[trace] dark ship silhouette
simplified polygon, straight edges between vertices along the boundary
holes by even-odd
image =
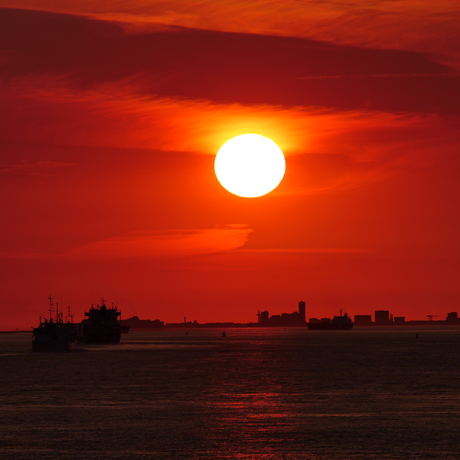
[[[80,325],[78,341],[85,343],[119,343],[121,335],[121,326],[119,318],[121,314],[116,307],[108,308],[107,307],[103,299],[101,299],[101,306],[97,305],[96,308],[92,307],[88,312],[85,312],[86,319],[83,320]]]
[[[140,319],[137,315],[127,319],[121,320],[122,333],[127,332],[132,328],[134,329],[141,330],[160,329],[165,328],[164,322],[157,319],[153,320],[145,319],[146,320]]]
[[[308,329],[313,330],[348,330],[352,329],[354,324],[346,312],[343,316],[340,310],[340,315],[333,318],[334,319],[326,318],[318,319],[314,318],[310,318],[310,320],[307,324]]]
[[[40,317],[39,327],[33,328],[32,343],[32,352],[61,352],[70,351],[72,344],[76,342],[77,338],[77,327],[71,320],[70,309],[67,317],[68,321],[64,322],[63,317],[63,313],[59,311],[58,303],[55,310],[54,312],[53,298],[50,294],[49,301],[49,309],[50,315],[49,319]],[[53,320],[53,313],[56,314]]]

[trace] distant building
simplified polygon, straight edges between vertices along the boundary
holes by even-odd
[[[303,323],[307,322],[306,321],[306,304],[304,301],[300,301],[298,304],[299,320],[304,322]]]
[[[304,301],[300,301],[298,304],[298,311],[291,313],[283,313],[280,315],[275,315],[269,316],[269,312],[267,311],[258,312],[258,324],[261,326],[282,327],[289,326],[306,326],[306,305]]]
[[[390,323],[390,315],[389,311],[379,310],[374,312],[375,318],[375,324],[378,325],[389,325]]]
[[[446,323],[451,324],[460,324],[460,323],[457,312],[450,312],[449,314],[448,312],[446,319]]]
[[[258,312],[258,324],[260,324],[262,326],[268,326],[270,318],[269,317],[269,312],[267,311],[261,311],[263,312]]]
[[[368,326],[373,324],[371,315],[355,315],[354,318],[354,322],[356,326]]]

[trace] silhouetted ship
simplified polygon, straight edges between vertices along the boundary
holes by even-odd
[[[346,312],[344,315],[336,316],[335,315],[333,319],[327,318],[318,319],[312,318],[310,320],[307,324],[308,329],[313,330],[347,330],[352,329],[354,324]]]
[[[48,320],[44,319],[43,322],[41,319],[39,326],[33,329],[32,347],[32,351],[37,352],[51,352],[70,351],[72,343],[76,342],[76,325],[72,323],[64,323],[60,322],[56,323],[53,319]]]
[[[56,305],[55,317],[53,320],[53,315],[54,311],[53,306],[53,297],[49,296],[50,304],[50,318],[48,319],[40,317],[39,327],[33,328],[32,343],[32,352],[63,352],[70,351],[72,344],[76,342],[77,338],[77,327],[72,321],[64,322],[62,312],[59,312],[58,305]],[[69,312],[68,318],[71,317]]]
[[[134,316],[131,318],[121,320],[122,333],[125,332],[129,332],[130,329],[144,330],[155,329],[160,329],[165,328],[164,322],[157,319],[153,320],[145,319],[147,320],[141,320],[138,316]]]
[[[119,317],[121,314],[116,307],[108,308],[102,300],[102,305],[95,308],[93,307],[87,312],[85,312],[86,319],[81,322],[79,336],[79,341],[86,343],[120,343],[121,327]]]

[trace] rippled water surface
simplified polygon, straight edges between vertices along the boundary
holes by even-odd
[[[324,460],[353,459],[460,459],[460,328],[358,329],[350,331],[317,331],[263,328],[227,329],[225,338],[218,329],[178,330],[123,334],[121,345],[88,346],[68,353],[31,353],[31,333],[0,333],[0,459],[301,459]]]

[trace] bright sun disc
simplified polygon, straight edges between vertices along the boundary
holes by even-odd
[[[216,176],[221,185],[230,192],[241,197],[257,197],[267,194],[276,188],[284,177],[286,167],[285,158],[280,148],[269,138],[256,134],[244,134],[235,137],[226,142],[219,150],[216,156],[214,166]]]

